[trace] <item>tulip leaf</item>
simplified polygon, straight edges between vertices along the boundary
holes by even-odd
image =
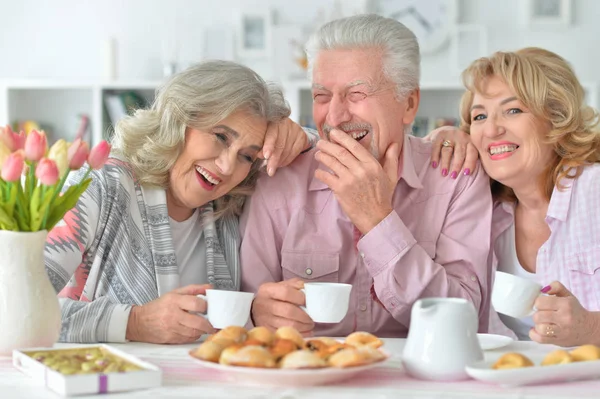
[[[89,178],[76,185],[70,186],[62,195],[58,197],[52,205],[45,227],[49,231],[61,220],[68,211],[75,207],[81,195],[85,192],[92,180]]]
[[[12,216],[8,215],[5,210],[1,205],[0,207],[0,222],[6,230],[15,230],[16,228],[16,224]]]

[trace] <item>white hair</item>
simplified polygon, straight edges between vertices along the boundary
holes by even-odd
[[[401,99],[414,90],[419,88],[420,70],[420,59],[419,46],[415,34],[401,23],[392,19],[373,14],[365,14],[334,20],[327,23],[311,36],[306,46],[309,78],[312,78],[312,71],[316,57],[320,51],[327,50],[350,49],[378,49],[382,51],[383,72],[385,77],[395,84],[397,94]]]
[[[173,76],[157,90],[154,102],[150,109],[140,109],[135,111],[134,115],[123,118],[116,125],[112,142],[114,151],[124,157],[132,166],[136,176],[141,183],[167,188],[169,184],[169,172],[182,152],[184,145],[186,127],[193,127],[202,130],[211,127],[236,112],[244,112],[263,118],[268,122],[277,122],[289,116],[290,110],[279,87],[264,81],[256,72],[245,66],[233,62],[213,60],[196,64]],[[224,196],[216,200],[217,215],[240,212],[245,196],[250,194],[254,186],[261,160],[254,163],[246,179]]]

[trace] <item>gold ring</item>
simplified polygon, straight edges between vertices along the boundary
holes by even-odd
[[[546,329],[546,336],[554,336],[555,334],[555,333],[551,326],[547,326]]]
[[[442,142],[442,146],[445,147],[450,147],[450,148],[454,147],[454,144],[449,140],[445,140]]]

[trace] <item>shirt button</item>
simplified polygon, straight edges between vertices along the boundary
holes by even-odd
[[[475,276],[471,276],[471,280],[475,282],[477,280]]]
[[[365,256],[364,252],[360,252],[361,259],[362,257],[364,260]]]
[[[308,275],[312,275],[313,272],[311,268],[307,268],[305,271],[305,274]]]
[[[367,310],[367,306],[363,304],[364,305],[361,305],[359,309],[362,311],[366,311]]]

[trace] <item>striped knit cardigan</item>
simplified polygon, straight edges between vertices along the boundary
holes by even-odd
[[[143,305],[179,287],[180,282],[169,222],[164,189],[142,186],[136,180],[128,163],[111,157],[103,169],[91,172],[92,182],[77,204],[49,234],[45,250],[46,271],[60,298],[62,313],[62,326],[60,336],[61,342],[124,342],[127,322],[132,305]],[[200,221],[203,225],[206,242],[207,281],[217,288],[238,290],[240,282],[238,217],[221,218],[216,223],[212,221],[213,208],[210,202],[201,209]],[[82,179],[83,170],[68,179],[67,186]]]

